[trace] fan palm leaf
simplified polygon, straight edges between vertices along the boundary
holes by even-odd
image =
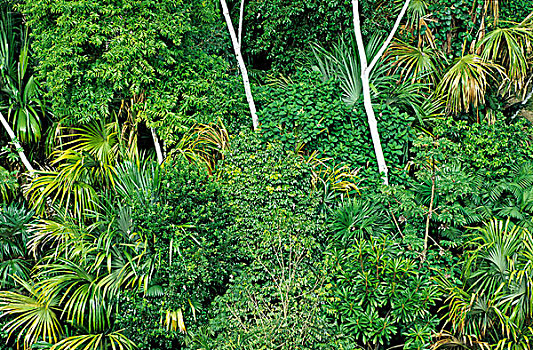
[[[95,159],[104,164],[114,164],[119,156],[119,135],[118,124],[114,122],[106,123],[101,119],[85,125],[81,127],[67,128],[71,133],[64,135],[63,138],[74,138],[63,145],[75,152],[81,153],[86,152],[90,154]]]
[[[324,80],[334,79],[338,80],[343,93],[343,99],[346,104],[351,105],[355,104],[362,95],[361,70],[360,61],[355,37],[351,36],[348,40],[342,38],[328,50],[317,44],[312,44],[312,50],[314,54],[314,61],[313,70],[320,72]],[[387,69],[383,64],[378,64],[372,71],[370,77],[370,82],[373,87],[373,92],[376,94],[387,80],[386,73]],[[377,35],[373,35],[368,42],[365,48],[368,61],[371,62],[374,57],[378,52],[383,42],[381,37]]]
[[[502,66],[486,61],[480,56],[472,54],[464,56],[456,60],[444,75],[437,87],[437,95],[441,97],[446,103],[446,112],[450,114],[457,114],[463,111],[468,112],[471,106],[476,108],[485,103],[485,94],[489,86],[491,78],[496,78],[493,73],[498,73],[501,77],[505,76]]]
[[[110,349],[115,350],[131,350],[136,348],[136,345],[119,331],[115,331],[107,334],[106,333],[88,334],[72,336],[64,339],[58,343],[53,345],[49,350],[106,350]]]
[[[516,91],[525,91],[528,71],[530,65],[527,50],[533,40],[533,22],[527,23],[515,24],[514,26],[503,28],[496,28],[487,34],[477,45],[482,48],[481,56],[484,60],[498,63],[504,68],[506,73],[509,78],[509,85],[507,90],[513,89]]]
[[[434,85],[438,82],[446,60],[445,56],[439,51],[435,49],[430,49],[422,47],[416,47],[404,42],[398,41],[394,41],[387,52],[388,60],[392,62],[393,72],[400,74],[401,79],[410,81],[414,83],[421,80]]]
[[[52,343],[56,343],[61,337],[63,332],[56,313],[59,311],[58,306],[58,299],[43,292],[43,290],[36,288],[29,283],[15,277],[18,284],[22,286],[28,295],[21,294],[9,291],[0,291],[0,310],[4,316],[11,316],[12,318],[7,324],[5,329],[11,337],[18,330],[17,342],[22,336],[24,347],[26,350],[39,340],[43,340]]]

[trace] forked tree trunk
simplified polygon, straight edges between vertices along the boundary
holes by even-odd
[[[254,130],[257,130],[259,126],[255,103],[253,97],[249,81],[248,73],[241,53],[241,43],[237,37],[233,26],[227,5],[225,0],[220,0],[222,7],[224,17],[227,24],[235,54],[242,76],[247,100],[252,118],[253,126]],[[239,19],[240,26],[239,31],[241,37],[242,34],[242,18]],[[243,1],[241,4],[241,9],[243,9]],[[243,14],[243,11],[241,11],[241,18]]]
[[[33,175],[34,171],[35,171],[31,164],[28,160],[21,145],[16,141],[16,138],[14,132],[7,121],[4,117],[2,113],[0,113],[0,120],[7,132],[12,142],[16,148],[17,151],[22,162],[25,167],[30,174],[31,175]]]
[[[353,10],[353,18],[355,35],[361,64],[361,77],[365,111],[367,115],[370,131],[375,152],[379,171],[382,176],[384,184],[388,185],[388,170],[383,152],[375,115],[372,104],[370,85],[370,77],[372,70],[381,58],[387,48],[392,40],[409,5],[410,0],[406,0],[392,30],[376,55],[370,63],[368,64],[364,43],[361,32],[358,0],[352,0]]]

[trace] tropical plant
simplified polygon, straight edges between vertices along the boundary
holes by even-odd
[[[383,208],[378,204],[369,201],[362,198],[355,198],[344,201],[339,207],[334,209],[330,215],[330,229],[334,235],[335,240],[347,244],[360,239],[368,239],[371,237],[378,237],[390,230],[390,220],[387,220],[387,214]]]
[[[98,202],[96,193],[97,189],[110,189],[114,187],[116,175],[115,167],[122,159],[130,159],[134,161],[138,159],[137,144],[128,140],[137,134],[120,131],[118,121],[110,122],[98,120],[81,127],[64,128],[74,133],[66,133],[61,137],[67,140],[61,147],[53,152],[51,165],[56,167],[56,170],[39,171],[26,190],[30,202],[40,214],[51,204],[56,204],[60,207],[65,207],[72,211],[73,215],[80,217],[88,210],[95,210]]]
[[[317,44],[312,44],[312,48],[314,56],[314,61],[312,61],[312,71],[319,71],[324,81],[333,79],[338,81],[343,92],[343,100],[348,105],[353,105],[358,102],[362,95],[361,70],[361,65],[354,34],[347,37],[349,38],[342,37],[328,50]],[[390,79],[385,75],[389,66],[378,63],[370,75],[370,80],[373,87],[372,92],[375,97],[388,86],[384,84]],[[370,37],[365,47],[365,51],[368,62],[372,60],[378,52],[383,42],[383,38],[375,34]]]
[[[86,211],[82,220],[71,216],[68,211],[59,209],[53,218],[40,220],[31,227],[31,239],[23,246],[33,254],[42,257],[30,276],[25,276],[25,281],[15,276],[15,285],[24,288],[0,292],[0,309],[9,320],[6,328],[11,336],[19,332],[16,342],[28,348],[40,341],[48,342],[54,349],[133,349],[135,345],[115,327],[115,312],[119,295],[129,289],[143,291],[149,287],[151,260],[144,258],[147,247],[147,237],[132,232],[131,221],[128,211],[120,209],[121,201],[128,203],[128,198],[114,197],[111,203],[101,200],[104,206],[99,206],[97,211]],[[135,183],[134,179],[122,183]]]
[[[2,201],[7,203],[8,201],[16,196],[19,186],[16,176],[16,172],[11,172],[4,168],[5,167],[0,166],[0,198]]]
[[[499,64],[504,68],[509,81],[501,85],[505,92],[523,92],[527,91],[528,83],[528,74],[530,67],[530,60],[531,48],[533,41],[533,16],[520,23],[509,23],[502,21],[501,24],[513,24],[507,27],[498,27],[489,32],[478,44],[481,49],[481,56],[484,60],[494,62]]]
[[[40,96],[41,94],[37,82],[30,73],[28,28],[21,29],[22,44],[20,50],[17,63],[14,62],[15,58],[14,49],[16,46],[15,42],[14,23],[11,12],[8,12],[2,15],[2,20],[0,26],[1,33],[0,38],[0,51],[2,64],[0,67],[2,78],[2,91],[7,95],[7,101],[3,107],[7,112],[8,118],[13,125],[16,136],[23,142],[36,142],[41,139],[42,129],[42,120],[45,114],[44,103]]]
[[[412,45],[398,40],[392,43],[387,52],[388,58],[392,63],[392,68],[394,73],[399,74],[401,79],[410,81],[412,83],[419,81],[427,82],[434,86],[438,83],[442,72],[446,63],[446,58],[440,51],[432,48],[418,47]]]
[[[533,256],[533,237],[529,231],[506,220],[498,220],[494,219],[470,235],[469,248],[464,259],[462,281],[457,287],[444,275],[439,280],[442,289],[448,296],[446,300],[446,320],[450,326],[449,333],[443,333],[441,338],[435,345],[439,347],[453,343],[476,348],[521,349],[529,348],[532,334],[530,325],[532,314],[531,304],[532,286],[533,286],[531,260]]]
[[[437,286],[431,282],[429,264],[417,265],[415,259],[410,256],[416,248],[406,248],[401,240],[383,236],[355,239],[345,242],[334,237],[331,242],[332,246],[326,252],[326,265],[329,270],[326,289],[327,295],[326,311],[337,328],[335,333],[354,338],[360,347],[374,349],[408,343],[414,348],[426,348],[430,345],[432,331],[438,324],[438,318],[431,311],[440,296]]]
[[[172,151],[171,154],[176,153],[181,155],[191,162],[204,163],[211,174],[215,171],[217,161],[224,158],[224,152],[230,150],[230,139],[227,131],[222,121],[220,120],[215,124],[199,124],[192,127],[183,136]]]
[[[446,106],[446,112],[450,114],[457,114],[463,111],[467,112],[472,108],[476,109],[485,103],[485,95],[489,87],[492,80],[496,78],[495,74],[499,74],[502,78],[505,76],[503,68],[495,63],[488,62],[478,55],[470,54],[457,59],[444,75],[437,87],[437,94],[444,99]]]
[[[32,224],[34,220],[32,217],[34,212],[26,209],[22,204],[11,203],[8,205],[3,205],[0,209],[0,279],[1,277],[0,289],[8,289],[15,286],[15,279],[28,280],[30,275],[30,271],[33,266],[33,260],[29,253],[28,248],[29,239],[28,226]]]

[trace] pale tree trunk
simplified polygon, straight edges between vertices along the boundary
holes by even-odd
[[[31,164],[28,160],[21,145],[16,141],[16,138],[14,133],[12,129],[7,121],[4,117],[2,113],[0,113],[0,120],[6,130],[14,145],[24,166],[30,174],[31,175],[33,175],[34,171],[35,171]]]
[[[232,42],[235,54],[242,76],[247,100],[252,118],[253,126],[254,130],[257,130],[259,126],[255,103],[253,99],[252,93],[249,81],[248,73],[241,53],[241,43],[237,37],[233,26],[227,5],[225,0],[220,0],[222,7],[224,17],[228,27]],[[239,34],[241,37],[242,33],[242,21],[244,1],[241,4],[241,17],[239,21],[240,25]]]
[[[407,10],[410,0],[406,0],[392,30],[376,55],[368,65],[365,49],[365,45],[362,37],[360,21],[358,0],[352,0],[353,10],[353,18],[355,35],[361,64],[361,77],[365,111],[367,115],[370,131],[375,152],[379,171],[381,173],[384,184],[388,185],[388,169],[384,157],[376,119],[371,100],[370,77],[372,70],[381,58],[387,48],[392,40],[400,24],[400,22]]]
[[[159,164],[162,164],[164,159],[163,156],[158,138],[155,128],[152,127],[151,130],[152,135],[154,143],[155,151],[156,151],[157,159]]]
[[[242,36],[243,24],[244,10],[245,0],[241,0],[240,9],[239,19],[238,36],[238,41],[239,45],[242,45]]]

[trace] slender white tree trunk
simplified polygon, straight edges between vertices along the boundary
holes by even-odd
[[[242,34],[243,26],[244,8],[245,0],[241,0],[240,9],[239,21],[238,34],[238,41],[239,45],[242,45]]]
[[[151,128],[152,138],[153,136],[154,145],[157,157],[157,159],[159,164],[162,164],[164,159],[163,156],[158,138],[155,128]]]
[[[379,171],[381,173],[384,184],[388,185],[388,170],[382,149],[381,142],[376,119],[371,100],[370,81],[370,76],[373,69],[379,61],[392,40],[409,5],[410,0],[406,0],[392,30],[376,55],[368,65],[364,42],[362,37],[361,30],[358,0],[352,0],[354,29],[361,65],[361,77],[365,111],[367,115],[370,131],[375,152]]]
[[[14,133],[12,129],[7,121],[4,117],[2,113],[0,113],[0,120],[7,132],[17,150],[17,151],[22,162],[25,167],[30,174],[31,175],[33,175],[34,171],[35,171],[31,164],[28,160],[21,145],[16,141],[16,138]]]
[[[248,73],[241,53],[241,44],[236,35],[231,19],[227,5],[225,0],[220,0],[222,7],[224,17],[228,27],[232,42],[235,54],[242,76],[247,100],[252,118],[253,126],[254,130],[257,130],[259,126],[255,103],[253,99],[252,93],[249,81]],[[242,17],[239,21],[239,23],[242,23]],[[241,8],[243,8],[243,3],[241,3]],[[241,32],[242,30],[242,26],[239,30]],[[243,14],[241,10],[241,18]]]
[[[371,97],[370,85],[368,76],[364,74],[362,77],[362,87],[364,99],[364,105],[367,116],[370,131],[375,153],[379,171],[382,176],[383,182],[384,184],[388,185],[388,167],[387,167],[383,152],[379,133],[378,128],[377,119],[376,119],[372,104]]]

